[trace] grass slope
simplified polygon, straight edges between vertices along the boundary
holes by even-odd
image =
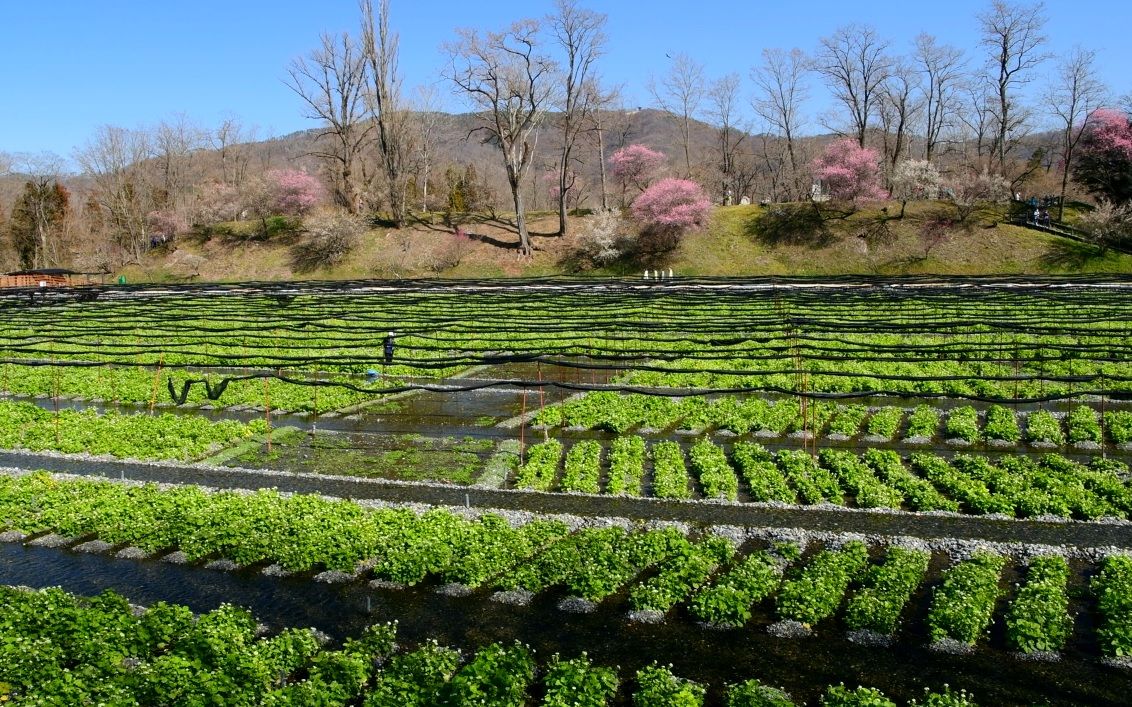
[[[1109,252],[1102,254],[1091,246],[1006,223],[1003,209],[980,209],[963,224],[944,226],[942,238],[930,245],[923,235],[935,223],[955,217],[954,207],[941,203],[912,201],[899,219],[900,203],[872,206],[849,212],[829,207],[820,223],[813,222],[811,205],[717,207],[707,228],[687,236],[675,252],[651,259],[620,262],[606,268],[582,271],[597,276],[639,274],[646,266],[670,268],[677,274],[727,276],[747,275],[940,274],[971,275],[1017,274],[1132,273],[1132,256]],[[290,264],[289,250],[296,236],[261,242],[180,236],[176,252],[154,251],[139,265],[122,270],[130,281],[218,281],[433,277],[476,278],[580,274],[570,258],[589,223],[588,217],[572,218],[569,237],[553,235],[558,223],[553,213],[532,213],[529,225],[536,252],[529,260],[517,257],[515,230],[503,219],[480,218],[464,227],[471,240],[459,241],[445,225],[417,224],[401,230],[375,229],[367,233],[359,247],[339,266],[299,273]],[[768,225],[767,208],[801,217],[784,236]]]

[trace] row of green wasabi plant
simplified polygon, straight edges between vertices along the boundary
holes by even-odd
[[[548,427],[562,427],[623,433],[635,428],[642,433],[657,433],[674,427],[699,432],[709,429],[736,434],[757,433],[778,436],[804,429],[836,438],[851,438],[863,435],[874,441],[895,440],[907,415],[905,438],[934,438],[939,435],[969,443],[988,442],[1009,445],[1025,442],[1059,446],[1066,443],[1105,442],[1101,414],[1089,406],[1077,405],[1063,419],[1043,409],[1025,414],[1025,432],[1014,409],[1000,405],[991,405],[982,416],[974,406],[964,404],[946,411],[924,403],[909,412],[893,405],[874,409],[858,404],[812,403],[804,418],[797,400],[770,401],[757,397],[726,397],[710,400],[694,397],[675,399],[660,396],[596,391],[541,410],[534,421]],[[1105,411],[1103,421],[1108,441],[1119,445],[1132,441],[1132,411]]]
[[[1014,648],[1025,653],[1042,652],[1058,652],[1064,647],[1072,629],[1067,588],[1070,572],[1068,562],[1061,556],[1040,556],[1032,559],[1027,572],[1025,584],[1020,588],[1006,616],[1007,640]]]
[[[581,529],[570,534],[559,520],[536,519],[516,527],[492,513],[469,519],[437,508],[419,515],[404,509],[366,510],[353,503],[300,495],[285,497],[272,491],[207,493],[196,487],[158,488],[84,479],[64,480],[40,473],[21,476],[0,475],[0,530],[97,538],[114,545],[133,545],[149,552],[178,549],[191,561],[225,557],[240,565],[273,562],[292,572],[326,568],[352,572],[364,561],[376,578],[406,585],[435,581],[502,590],[538,592],[561,586],[570,594],[597,603],[626,590],[632,609],[665,613],[680,603],[704,622],[727,626],[745,625],[760,602],[774,595],[779,617],[814,624],[832,617],[846,596],[845,626],[890,634],[923,576],[927,553],[891,548],[882,562],[869,566],[866,550],[859,542],[819,553],[783,577],[783,567],[798,559],[798,548],[788,544],[739,556],[731,541],[710,534],[694,541],[674,527],[651,529],[614,527]],[[998,580],[1006,559],[983,553],[947,569],[931,601],[928,621],[933,640],[946,637],[971,644],[980,640],[1001,594]],[[1061,558],[1036,558],[1006,617],[1009,644],[1025,652],[1058,650],[1069,634],[1066,613],[1068,566]],[[1108,559],[1096,583],[1103,642],[1113,652],[1130,650],[1132,639],[1122,638],[1122,621],[1131,624],[1132,575],[1122,576],[1127,559]]]
[[[196,617],[184,606],[159,602],[139,612],[112,590],[88,599],[56,589],[32,590],[0,587],[0,663],[3,667],[0,701],[18,704],[204,704],[294,706],[432,707],[465,705],[568,707],[600,707],[615,704],[621,695],[640,707],[684,707],[703,704],[708,686],[676,676],[670,666],[648,664],[623,681],[619,669],[596,664],[586,653],[570,659],[555,654],[542,663],[534,650],[521,643],[491,643],[467,654],[429,639],[414,648],[398,647],[396,622],[371,626],[335,650],[322,645],[312,629],[289,628],[270,636],[258,635],[256,619],[247,611],[227,605]],[[726,704],[733,707],[765,705],[780,707],[797,704],[784,692],[754,679],[726,687]],[[821,705],[896,704],[891,702],[865,702],[860,698],[887,699],[876,689],[833,686],[825,692]],[[923,703],[940,707],[974,707],[968,694],[945,690],[926,694]]]
[[[783,450],[773,453],[754,442],[736,442],[729,451],[704,438],[693,444],[687,457],[676,441],[657,442],[647,449],[642,438],[634,436],[615,439],[609,453],[608,493],[641,494],[646,460],[652,458],[652,496],[685,499],[693,497],[692,480],[697,481],[704,498],[736,501],[742,481],[752,502],[852,505],[857,507],[995,514],[1017,517],[1054,516],[1079,519],[1122,518],[1132,514],[1132,488],[1124,478],[1128,468],[1120,461],[1097,458],[1088,467],[1052,453],[1036,459],[1020,455],[1002,455],[994,459],[974,454],[956,454],[952,459],[917,451],[904,460],[895,450],[868,449],[862,454],[836,449],[823,449],[817,460],[802,450]],[[528,461],[516,474],[516,486],[541,490],[600,492],[600,451],[598,443],[592,440],[577,443],[566,456],[566,470],[558,481],[563,445],[554,439],[530,447]]]
[[[143,460],[167,460],[190,461],[199,459],[224,447],[267,431],[267,424],[260,419],[247,424],[229,420],[212,421],[202,417],[167,414],[153,416],[144,414],[98,413],[92,409],[80,411],[68,409],[53,412],[25,402],[0,401],[0,449],[24,449],[32,451],[55,451],[72,454],[85,453]]]
[[[167,389],[170,382],[179,393],[184,380],[208,379],[214,383],[224,376],[149,367],[105,366],[83,367],[47,366],[24,366],[16,364],[0,364],[0,392],[25,396],[46,395],[142,406],[172,403]],[[242,405],[298,412],[324,413],[377,399],[389,379],[370,383],[337,375],[313,376],[312,380],[349,383],[373,392],[361,392],[330,385],[299,385],[272,378],[233,381],[226,386],[219,400],[209,400],[204,385],[190,387],[186,405],[209,405],[225,407]],[[308,378],[309,373],[282,371],[288,378]]]
[[[797,571],[791,574],[783,584],[776,598],[777,613],[780,618],[795,621],[810,626],[832,616],[841,604],[850,582],[865,569],[868,563],[867,547],[859,541],[851,541],[839,550],[823,550]]]
[[[999,585],[1000,574],[1006,562],[1004,557],[988,553],[977,553],[969,559],[955,565],[945,571],[942,584],[936,588],[928,614],[929,635],[933,641],[949,639],[970,645],[977,643],[985,634],[993,618],[995,605],[1002,592]]]

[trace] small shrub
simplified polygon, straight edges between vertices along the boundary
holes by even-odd
[[[332,266],[342,261],[357,247],[363,227],[356,218],[344,212],[331,211],[317,213],[307,219],[304,230],[306,235],[304,240],[292,247],[291,256],[293,269],[300,272],[307,272],[322,267]],[[272,221],[279,217],[272,217],[268,222]]]
[[[586,231],[579,235],[578,252],[579,257],[597,267],[603,266],[613,262],[632,250],[634,241],[631,236],[627,235],[624,222],[617,211],[610,209],[599,210],[591,220]]]

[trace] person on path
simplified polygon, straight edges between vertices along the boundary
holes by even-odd
[[[383,342],[384,361],[387,366],[393,362],[394,350],[394,333],[389,331]]]

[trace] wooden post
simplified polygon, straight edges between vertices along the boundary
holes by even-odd
[[[1101,459],[1107,459],[1105,441],[1106,434],[1105,423],[1105,404],[1106,400],[1104,378],[1103,363],[1101,363],[1100,374],[1098,379],[1100,394],[1100,408],[1099,423],[1101,435]]]
[[[525,455],[525,428],[526,422],[525,418],[527,395],[527,391],[524,389],[522,393],[521,402],[520,444],[519,461],[520,466],[524,463]]]
[[[272,449],[272,433],[270,411],[270,401],[268,380],[266,377],[262,378],[264,395],[265,415],[265,419],[267,426],[267,450],[270,455]]]
[[[58,367],[53,365],[53,397],[54,419],[54,435],[57,448],[61,446],[59,423],[59,380],[58,378],[59,374]]]
[[[539,384],[539,413],[541,414],[544,408],[544,389],[542,385],[541,365],[541,361],[537,361],[537,376]],[[545,428],[543,431],[545,440],[549,440],[549,428]]]
[[[159,361],[155,368],[151,392],[151,397],[149,407],[149,412],[151,415],[154,413],[160,373],[163,365],[163,358],[164,354],[162,353],[159,357]]]

